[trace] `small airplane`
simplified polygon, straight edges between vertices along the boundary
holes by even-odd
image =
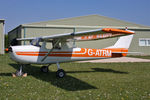
[[[22,70],[23,70],[23,65],[26,64],[42,64],[47,66],[41,66],[41,71],[45,73],[49,72],[48,67],[52,64],[56,64],[58,69],[56,73],[56,77],[63,78],[66,74],[64,70],[60,68],[60,63],[76,61],[90,60],[95,59],[102,59],[118,57],[122,57],[127,55],[129,46],[130,46],[134,33],[135,35],[134,31],[129,30],[125,30],[109,28],[104,28],[102,29],[98,29],[94,30],[84,31],[69,33],[59,34],[55,35],[38,37],[24,38],[19,38],[15,40],[20,41],[30,41],[30,45],[10,46],[8,49],[10,56],[10,58],[20,64],[21,64],[20,69],[16,72],[15,76],[21,76],[24,74]],[[113,38],[115,37],[119,37],[119,38],[116,43],[112,46],[101,49],[81,48],[79,48],[75,46],[75,41],[84,41],[97,40],[109,38]],[[52,45],[52,48],[48,49],[46,45]],[[68,44],[69,43],[73,43],[72,44],[71,48]]]

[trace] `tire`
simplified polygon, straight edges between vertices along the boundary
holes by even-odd
[[[63,78],[66,74],[64,70],[63,69],[59,69],[56,73],[56,76],[59,78]]]
[[[40,68],[41,72],[46,73],[50,72],[49,71],[47,66],[43,66]]]

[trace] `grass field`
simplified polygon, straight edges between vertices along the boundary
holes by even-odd
[[[149,59],[150,59],[150,56],[145,56],[133,55],[129,55],[128,57],[136,58]]]
[[[40,71],[40,66],[38,65],[29,65],[24,68],[24,72],[28,72],[28,77],[20,77],[12,78],[11,73],[15,72],[18,67],[19,67],[15,62],[11,61],[7,55],[4,56],[0,56],[0,100],[150,100],[150,63],[106,63],[108,64],[100,63],[68,63],[60,64],[62,68],[66,71],[67,75],[65,78],[61,79],[56,78],[55,73],[56,69],[56,65],[55,64],[49,67],[50,71],[50,72],[46,74],[41,72]]]

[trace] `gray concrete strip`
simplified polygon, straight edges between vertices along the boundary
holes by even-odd
[[[86,62],[97,63],[111,63],[124,62],[150,62],[150,60],[148,59],[135,58],[127,57],[122,57],[118,58],[114,58],[106,59],[92,60],[84,61],[79,61],[82,63]]]

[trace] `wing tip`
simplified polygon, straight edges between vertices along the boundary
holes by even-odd
[[[126,30],[117,29],[111,28],[103,28],[102,31],[105,32],[111,33],[115,33],[128,34],[135,34],[135,32],[134,31]]]

